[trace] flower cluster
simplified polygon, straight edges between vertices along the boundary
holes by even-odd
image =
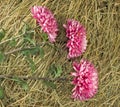
[[[46,7],[39,6],[35,6],[31,8],[31,12],[33,16],[37,21],[39,25],[40,25],[42,30],[46,33],[48,34],[49,41],[51,42],[55,42],[55,41],[57,34],[58,28],[56,20],[54,17],[54,16],[51,11],[46,8]]]
[[[86,49],[87,44],[86,35],[86,31],[84,27],[77,21],[70,19],[68,20],[67,21],[67,25],[62,25],[66,28],[66,32],[67,34],[66,35],[68,38],[69,39],[67,43],[67,47],[69,48],[69,52],[67,57],[70,58],[72,58],[80,56]]]
[[[73,67],[76,72],[71,73],[72,76],[74,76],[72,83],[72,84],[76,86],[74,88],[72,91],[72,98],[79,100],[88,100],[88,99],[93,97],[97,92],[98,88],[98,76],[97,71],[93,64],[90,62],[86,60],[82,59],[80,63],[74,62],[73,63]],[[68,18],[66,26],[65,24],[63,25],[66,30],[66,37],[68,38],[67,45],[66,45],[69,50],[69,52],[67,56],[68,59],[73,58],[81,56],[83,52],[85,52],[87,45],[86,35],[86,31],[84,27],[77,21],[72,19],[69,19]],[[47,33],[49,38],[50,42],[55,42],[55,41],[57,34],[58,29],[57,27],[57,23],[53,15],[50,10],[49,11],[46,7],[38,6],[33,6],[31,10],[33,16],[37,21],[41,27],[42,30]]]
[[[72,82],[72,84],[76,85],[75,86],[73,90],[72,89],[73,95],[72,93],[72,98],[80,100],[87,100],[95,95],[98,89],[98,76],[97,71],[94,66],[93,64],[88,61],[82,59],[80,63],[75,62],[73,63],[73,67],[76,72],[74,72],[73,71],[72,76],[74,76],[74,78]]]

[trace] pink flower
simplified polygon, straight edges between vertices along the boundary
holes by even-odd
[[[69,48],[69,52],[67,57],[70,58],[78,57],[79,56],[84,52],[85,52],[87,44],[86,35],[86,31],[84,27],[77,21],[70,19],[67,21],[67,25],[63,25],[66,29],[66,35],[68,38],[69,39],[67,43],[67,47]]]
[[[51,11],[46,8],[46,7],[39,6],[35,6],[31,8],[31,12],[33,17],[37,20],[38,24],[40,25],[42,30],[46,33],[47,33],[49,38],[50,42],[55,42],[55,41],[57,34],[58,28],[56,20],[54,17],[54,16]]]
[[[74,76],[74,78],[72,82],[73,85],[75,85],[74,89],[72,90],[73,94],[72,92],[72,98],[79,100],[87,100],[91,98],[97,93],[98,87],[98,76],[97,71],[94,66],[93,64],[88,61],[82,59],[80,63],[74,62],[73,63],[73,67],[76,72],[74,72],[73,71],[72,76]]]

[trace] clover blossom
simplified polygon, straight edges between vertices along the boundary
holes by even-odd
[[[73,67],[76,72],[74,72],[70,75],[74,76],[72,83],[74,86],[75,84],[75,86],[72,91],[72,98],[79,100],[87,100],[91,98],[97,93],[98,87],[98,74],[96,69],[92,63],[88,61],[82,59],[80,63],[74,62],[73,63]]]
[[[66,37],[68,37],[68,41],[66,46],[67,46],[68,49],[69,47],[69,52],[67,57],[69,58],[80,57],[78,56],[82,55],[83,52],[85,52],[87,44],[86,35],[86,30],[85,29],[79,22],[72,19],[68,19],[70,20],[67,20],[67,24],[65,25],[66,24],[63,25],[66,30]]]
[[[41,27],[42,31],[43,31],[48,34],[49,41],[51,42],[55,42],[55,40],[57,36],[57,34],[58,28],[56,18],[55,20],[54,16],[50,10],[43,6],[35,6],[31,8],[31,12],[33,17],[37,20],[37,22]]]

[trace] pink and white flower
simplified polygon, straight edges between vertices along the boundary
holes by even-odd
[[[37,20],[38,24],[40,25],[42,30],[46,33],[48,34],[49,41],[51,42],[55,42],[55,40],[57,36],[57,34],[58,28],[56,18],[55,20],[54,16],[50,10],[43,6],[35,6],[31,8],[31,12],[33,17]]]
[[[88,61],[82,59],[80,63],[74,62],[73,63],[73,67],[76,72],[74,72],[73,71],[72,76],[74,76],[72,83],[74,86],[75,84],[75,86],[72,91],[72,98],[73,98],[77,100],[87,100],[91,98],[97,93],[98,89],[98,74],[96,69],[92,63]]]
[[[68,37],[68,41],[66,46],[69,48],[69,52],[67,57],[69,58],[80,57],[78,56],[82,55],[83,52],[85,52],[87,44],[86,35],[86,30],[85,29],[79,22],[72,19],[68,19],[70,20],[67,20],[67,24],[65,25],[66,24],[62,25],[65,27],[66,31],[66,36]]]

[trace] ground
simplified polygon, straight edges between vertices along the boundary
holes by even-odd
[[[60,51],[56,51],[52,48],[48,47],[44,47],[45,55],[43,58],[36,56],[31,57],[35,63],[37,68],[33,74],[31,74],[31,70],[26,61],[24,56],[21,55],[21,53],[17,53],[9,54],[4,62],[0,63],[0,74],[3,75],[31,76],[32,75],[42,77],[44,77],[49,68],[52,63],[59,64],[63,67],[63,71],[62,76],[69,78],[71,78],[70,73],[73,69],[71,65],[73,60],[68,60],[66,56],[67,56],[67,50],[65,46],[66,38],[65,34],[65,30],[63,26],[67,19],[74,19],[78,21],[85,26],[87,33],[87,37],[88,43],[86,52],[80,57],[74,60],[80,61],[81,57],[87,59],[93,63],[98,70],[99,80],[99,86],[98,93],[91,99],[87,101],[74,101],[71,97],[71,91],[73,87],[69,81],[57,82],[57,89],[52,89],[43,84],[40,80],[27,80],[27,84],[29,85],[29,91],[24,91],[19,85],[12,81],[7,78],[1,80],[1,87],[3,87],[5,95],[3,99],[0,100],[1,107],[120,107],[120,77],[119,79],[120,73],[119,74],[120,66],[120,4],[119,0],[0,0],[0,28],[4,28],[6,30],[6,34],[1,42],[5,41],[18,36],[17,42],[16,46],[12,47],[7,43],[3,43],[0,47],[5,52],[7,52],[17,48],[22,45],[21,44],[22,39],[19,36],[19,31],[26,22],[29,25],[33,28],[37,25],[31,15],[30,8],[35,5],[40,5],[48,7],[54,14],[58,22],[59,26],[59,31],[57,39],[56,45]],[[42,39],[37,39],[37,42],[40,43]],[[37,33],[34,35],[37,36]]]

